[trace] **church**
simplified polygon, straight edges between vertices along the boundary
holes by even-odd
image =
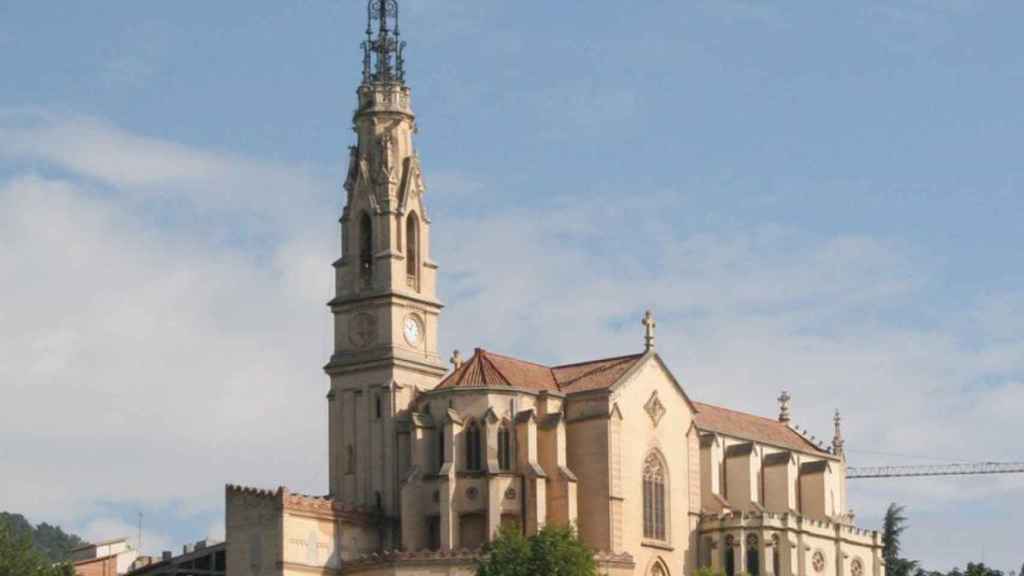
[[[846,462],[838,412],[832,445],[824,448],[791,425],[789,394],[780,395],[777,416],[766,418],[697,402],[655,352],[655,319],[649,311],[638,326],[637,352],[552,367],[480,349],[466,355],[441,353],[437,336],[443,310],[436,291],[441,270],[433,258],[423,170],[413,139],[417,129],[405,76],[404,45],[399,36],[397,0],[369,0],[362,75],[353,122],[357,145],[351,146],[340,229],[342,254],[334,264],[336,295],[328,304],[334,319],[334,351],[325,368],[331,382],[326,397],[329,440],[329,493],[323,497],[235,486],[226,487],[227,575],[233,576],[364,575],[472,575],[482,546],[506,524],[531,535],[549,523],[574,525],[582,541],[594,551],[600,573],[615,576],[683,576],[705,567],[730,576],[885,576],[880,535],[856,528],[847,503]]]

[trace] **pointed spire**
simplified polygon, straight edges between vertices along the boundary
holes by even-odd
[[[784,390],[778,398],[778,400],[780,407],[779,421],[787,424],[791,421],[790,406],[792,398],[789,393],[790,392]]]
[[[366,39],[362,44],[363,55],[363,84],[378,83],[404,84],[404,54],[405,42],[400,39],[398,0],[368,0]]]
[[[834,437],[832,443],[833,454],[837,456],[843,457],[845,456],[844,449],[844,444],[845,442],[842,435],[841,424],[842,419],[839,410],[837,409],[834,416]]]
[[[646,310],[641,323],[645,326],[645,351],[649,352],[655,348],[655,331],[656,323],[654,319],[654,316],[651,310]]]

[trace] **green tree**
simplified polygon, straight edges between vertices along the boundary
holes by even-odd
[[[982,563],[968,563],[963,576],[1004,576],[1004,572],[989,567]]]
[[[906,523],[907,519],[904,514],[905,508],[892,502],[888,508],[884,517],[882,538],[883,548],[883,558],[885,562],[887,576],[911,576],[916,573],[918,562],[901,558],[901,537],[907,527]]]
[[[536,534],[528,538],[521,535],[519,528],[503,527],[496,539],[487,546],[477,569],[477,576],[529,576],[542,574],[546,576],[597,576],[597,569],[592,552],[580,542],[573,527],[548,525]]]
[[[4,525],[16,536],[25,536],[29,538],[34,548],[47,559],[52,562],[59,562],[66,561],[70,556],[71,550],[85,543],[82,539],[73,534],[65,533],[61,528],[44,523],[34,527],[23,515],[4,512],[0,512],[0,525]]]
[[[74,569],[68,564],[52,564],[35,549],[29,535],[25,533],[19,533],[6,523],[0,523],[0,576],[74,576]]]

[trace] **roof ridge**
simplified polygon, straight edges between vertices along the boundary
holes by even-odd
[[[605,364],[591,368],[593,369],[585,370],[573,378],[565,380],[565,385],[568,387],[581,380],[599,373],[606,372],[625,363],[626,359],[617,359],[614,361],[603,361]],[[575,367],[584,366],[586,365],[584,364]],[[595,362],[596,365],[599,362]]]
[[[778,420],[751,413],[724,407],[719,405],[712,404],[704,402],[694,401],[694,404],[700,406],[704,406],[715,409],[757,418],[774,424],[778,424],[784,426],[789,429],[793,428]]]
[[[574,363],[552,366],[552,369],[568,368],[582,366],[588,364],[593,364],[601,362],[617,361],[640,357],[644,355],[644,353],[635,353],[633,354],[602,358],[592,360],[576,362]]]
[[[477,348],[478,351],[482,352],[486,355],[490,356],[494,356],[506,359],[524,363],[547,369],[551,369],[550,366],[527,360],[507,355],[486,350],[482,348]]]
[[[504,384],[509,387],[515,387],[509,379],[496,365],[489,357],[490,353],[482,348],[478,348],[474,356],[477,356],[480,363],[486,360],[493,370],[504,380]]]

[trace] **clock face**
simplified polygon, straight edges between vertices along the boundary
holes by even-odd
[[[404,322],[403,332],[406,340],[410,345],[414,346],[418,345],[421,334],[421,329],[418,320],[411,316],[408,316]]]

